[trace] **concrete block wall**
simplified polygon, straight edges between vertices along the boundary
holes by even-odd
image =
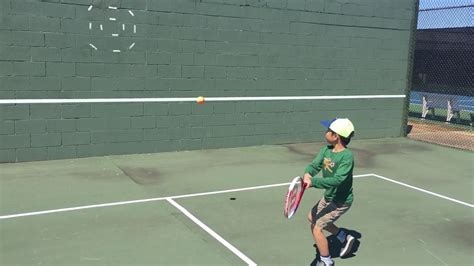
[[[46,99],[180,97],[277,96],[374,95],[405,94],[406,88],[415,0],[130,0],[0,0],[0,99]],[[402,127],[404,99],[384,99],[223,102],[211,102],[201,105],[189,102],[173,103],[140,103],[0,104],[0,162],[11,162],[71,158],[112,154],[141,153],[316,141],[323,141],[319,120],[338,116],[351,118],[355,122],[358,138],[400,137]]]

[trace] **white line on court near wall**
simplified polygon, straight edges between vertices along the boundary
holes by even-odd
[[[170,198],[165,199],[175,207],[179,210],[195,223],[205,231],[209,234],[226,247],[249,265],[256,266],[257,264],[240,251],[227,241],[210,228],[205,224],[198,219],[196,217],[183,207]]]
[[[16,218],[30,216],[34,216],[54,213],[65,212],[79,210],[97,208],[113,206],[125,205],[141,203],[157,201],[165,200],[169,198],[172,199],[186,198],[191,197],[211,195],[218,194],[251,190],[261,189],[288,185],[291,183],[278,183],[280,184],[275,184],[258,186],[241,188],[218,191],[205,192],[190,194],[173,196],[152,198],[135,200],[117,202],[100,204],[80,206],[76,207],[64,208],[33,212],[13,214],[0,216],[0,220]],[[372,176],[372,174],[365,174],[361,175],[355,175],[354,178],[368,176]]]
[[[458,200],[439,194],[433,192],[417,187],[401,182],[382,176],[375,174],[371,174],[372,176],[400,185],[417,190],[437,197],[441,198],[467,206],[473,208],[474,206],[473,204],[471,204]]]
[[[71,103],[116,103],[139,102],[195,102],[198,97],[182,97],[178,98],[97,98],[75,99],[4,99],[0,100],[0,104],[26,104]],[[401,98],[405,98],[405,95],[351,95],[349,96],[273,96],[251,97],[205,97],[206,102],[215,102],[238,101],[271,101],[294,100],[335,100],[342,99],[340,100],[349,99],[382,99]]]

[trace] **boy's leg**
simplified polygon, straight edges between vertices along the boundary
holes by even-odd
[[[321,265],[330,266],[335,265],[330,255],[328,242],[323,232],[323,230],[330,220],[327,214],[331,212],[334,208],[329,202],[326,202],[324,198],[316,204],[308,215],[308,219],[310,220],[311,224],[311,231],[316,244],[316,246],[319,251],[321,261],[316,265]]]
[[[331,223],[327,225],[324,229],[325,230],[332,234],[333,235],[337,235],[340,229],[333,223]]]
[[[333,223],[328,223],[324,229],[337,237],[341,244],[341,248],[339,256],[343,257],[349,254],[355,241],[355,238],[343,230],[339,228]],[[344,206],[339,206],[337,210],[335,211],[340,211],[340,208],[344,208],[341,213],[340,213],[336,219],[346,212],[350,206],[348,206],[342,205]]]
[[[349,235],[343,230],[337,227],[334,223],[329,223],[324,229],[333,235],[337,237],[337,238],[343,245],[346,240],[346,236]]]
[[[322,228],[318,226],[314,226],[313,231],[313,236],[315,240],[318,249],[320,253],[320,257],[321,261],[322,262],[317,265],[331,266],[335,265],[334,264],[334,262],[331,258],[329,250],[328,242],[323,232],[323,228]]]
[[[327,225],[324,229],[325,230],[336,236],[336,238],[340,241],[341,245],[341,248],[339,256],[343,257],[349,254],[355,241],[355,237],[347,233],[343,230],[339,228],[333,223]]]
[[[326,226],[325,230],[336,236],[336,238],[340,241],[341,245],[340,255],[338,256],[343,257],[349,254],[355,241],[355,237],[345,232],[344,230],[340,229],[332,223]]]
[[[315,241],[318,248],[320,252],[321,256],[329,255],[328,242],[322,231],[323,229],[327,231],[336,236],[342,244],[342,247],[340,252],[340,256],[346,256],[350,252],[355,239],[354,237],[347,234],[342,230],[337,227],[334,223],[337,219],[350,209],[350,205],[338,205],[332,202],[326,202],[323,198],[313,209],[311,217],[312,223],[312,230]]]
[[[329,251],[328,242],[326,237],[323,232],[323,229],[318,226],[314,226],[313,231],[313,236],[317,247],[320,253],[320,256],[326,257],[330,255]]]

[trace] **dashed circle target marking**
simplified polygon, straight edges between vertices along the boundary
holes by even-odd
[[[115,15],[118,15],[119,10],[120,11],[118,7],[114,6],[108,6],[108,10],[110,10],[116,12]],[[110,35],[113,37],[120,37],[120,30],[117,31],[119,32],[115,32]],[[117,17],[115,16],[111,16],[107,19],[110,21],[117,21]],[[125,31],[127,27],[125,23],[122,23],[121,28],[122,32],[124,32]],[[89,43],[89,46],[95,50],[98,50],[97,46],[92,43]],[[134,17],[135,15],[132,10],[126,10],[129,12],[127,12],[129,16]],[[128,46],[128,50],[132,50],[135,45],[135,41]],[[133,24],[133,34],[136,34],[137,30],[137,28],[136,24]],[[100,31],[104,31],[104,25],[99,23],[98,27],[99,27]],[[92,31],[93,27],[94,26],[92,22],[89,22],[89,31]],[[90,12],[94,8],[93,4],[88,7],[88,12]],[[122,51],[119,49],[113,49],[112,52],[119,53]]]

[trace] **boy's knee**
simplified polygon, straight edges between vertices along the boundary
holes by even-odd
[[[319,226],[321,225],[315,224],[313,228],[313,232],[322,233],[323,231],[323,227]]]

